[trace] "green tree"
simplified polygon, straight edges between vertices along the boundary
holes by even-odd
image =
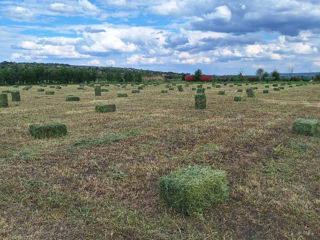
[[[280,79],[280,75],[278,71],[274,70],[272,73],[272,77],[277,81],[281,80]]]
[[[199,69],[197,69],[194,74],[193,77],[194,81],[198,82],[199,80],[200,82],[200,76],[202,75],[202,71]]]
[[[264,73],[264,69],[263,68],[259,68],[258,70],[257,68],[256,75],[257,76],[258,76],[261,81],[262,78]]]
[[[124,75],[124,78],[125,82],[132,82],[133,80],[133,76],[131,72],[127,71],[126,71]]]

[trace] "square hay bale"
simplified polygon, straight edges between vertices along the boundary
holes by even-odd
[[[246,89],[247,97],[248,97],[252,98],[256,96],[255,95],[254,92],[252,88],[248,88]]]
[[[101,86],[95,86],[95,90],[94,88],[95,92],[95,96],[101,96]]]
[[[268,94],[269,92],[269,90],[265,90],[267,89],[263,90],[263,94]]]
[[[109,90],[107,89],[101,89],[101,92],[109,92]]]
[[[47,123],[33,124],[29,126],[29,132],[31,135],[33,137],[38,139],[51,138],[59,137],[64,136],[67,134],[67,128],[65,124],[54,122],[50,123]]]
[[[68,95],[65,100],[68,101],[80,101],[80,97],[71,95]]]
[[[17,102],[21,101],[20,92],[18,91],[11,91],[11,92],[12,101],[15,102],[13,101]]]
[[[128,97],[127,93],[119,93],[118,92],[117,97]]]
[[[306,119],[298,118],[293,124],[291,130],[292,133],[301,135],[317,137],[320,137],[320,120],[316,119]]]
[[[95,107],[95,111],[100,113],[115,112],[116,110],[116,105],[114,104],[99,104],[101,105],[96,105]]]
[[[21,90],[27,91],[31,89],[32,88],[31,84],[30,86],[26,86]]]
[[[206,95],[203,93],[196,93],[195,96],[195,109],[205,109],[206,107]]]
[[[218,95],[225,95],[225,91],[220,91],[219,90]]]
[[[183,91],[183,86],[182,85],[178,85],[177,87],[179,92],[183,92],[184,90]]]
[[[213,170],[208,167],[202,167],[197,165],[195,166],[191,166],[172,172],[168,175],[161,178],[158,183],[159,194],[164,203],[179,212],[190,214],[197,212],[202,212],[206,208],[223,201],[227,198],[228,183],[225,171]]]
[[[46,90],[43,88],[39,88],[38,87],[37,92],[44,92]]]
[[[235,101],[237,102],[242,101],[242,96],[235,96],[234,98],[234,102]]]
[[[280,88],[273,88],[274,91],[280,91]]]
[[[53,91],[47,91],[46,90],[45,95],[54,95],[56,93]]]
[[[140,91],[139,90],[135,90],[135,89],[130,92],[132,93],[140,93]]]
[[[168,93],[168,91],[166,90],[161,90],[161,93]]]
[[[243,89],[238,89],[237,92],[243,92]]]
[[[5,108],[9,106],[8,103],[8,98],[7,94],[1,93],[0,96],[0,108]]]

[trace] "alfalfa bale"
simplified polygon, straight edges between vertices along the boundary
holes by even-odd
[[[118,92],[117,97],[128,97],[127,93],[119,93]]]
[[[225,95],[225,91],[220,91],[219,90],[218,95]]]
[[[101,86],[95,86],[94,91],[95,89],[95,96],[101,96]]]
[[[179,92],[183,92],[184,90],[183,91],[183,86],[182,85],[178,85],[177,87]]]
[[[46,90],[45,95],[54,95],[56,93],[53,91],[47,91]]]
[[[161,93],[168,93],[168,91],[166,90],[161,90]]]
[[[243,89],[238,89],[237,92],[243,92]]]
[[[224,201],[228,195],[228,183],[225,172],[220,170],[214,170],[209,167],[204,167],[196,165],[183,168],[180,169],[160,178],[158,182],[159,195],[161,200],[168,206],[179,212],[189,215],[195,213],[202,213],[204,209],[216,204]]]
[[[116,110],[116,105],[114,104],[100,104],[95,106],[95,111],[100,113],[115,112]]]
[[[80,101],[80,97],[71,95],[68,95],[65,100],[68,101]]]
[[[247,88],[246,91],[247,97],[251,97],[250,98],[256,97],[255,96],[254,92],[252,88]]]
[[[3,93],[1,93],[0,96],[0,108],[4,108],[9,106],[8,103],[8,95]]]
[[[64,136],[67,134],[67,128],[65,124],[54,122],[50,122],[52,123],[47,123],[33,124],[29,126],[29,132],[31,135],[33,137],[38,139],[51,138],[59,137]]]
[[[234,98],[234,102],[235,101],[237,102],[242,101],[242,96],[235,96]]]
[[[44,92],[46,90],[43,88],[39,88],[38,87],[37,92]]]
[[[196,93],[195,96],[195,109],[205,109],[206,107],[206,97],[205,93]]]
[[[20,92],[18,91],[11,91],[11,95],[12,99],[13,102],[17,102],[21,101]]]
[[[264,91],[263,89],[263,94],[268,94],[269,92],[269,90],[265,89]]]
[[[293,124],[291,130],[291,132],[296,134],[303,135],[307,136],[320,137],[320,120],[316,119],[308,119],[298,118]]]
[[[140,93],[140,91],[135,89],[130,92],[132,93]]]

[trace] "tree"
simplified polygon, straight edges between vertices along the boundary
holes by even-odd
[[[132,82],[133,80],[133,76],[131,72],[127,71],[126,71],[124,75],[124,78],[125,82]]]
[[[262,76],[262,77],[264,80],[269,77],[269,73],[268,72],[264,72]]]
[[[200,80],[200,76],[202,75],[202,71],[199,69],[197,70],[196,70],[193,76],[193,80],[197,82],[201,81]]]
[[[257,68],[256,74],[259,78],[261,80],[263,76],[264,72],[264,69],[260,68],[258,70]]]
[[[142,82],[142,74],[139,72],[135,74],[134,81],[137,82]]]
[[[272,78],[273,76],[274,80],[279,81],[280,79],[280,75],[278,71],[276,70],[275,69],[272,73]]]

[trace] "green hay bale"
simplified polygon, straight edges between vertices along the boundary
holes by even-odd
[[[9,106],[8,103],[8,98],[7,94],[1,93],[0,96],[0,108],[5,108]]]
[[[294,86],[290,85],[289,84],[289,88],[292,88]]]
[[[221,88],[221,85],[217,85],[214,87],[218,88]]]
[[[278,84],[272,84],[273,87],[278,87]]]
[[[265,88],[269,88],[269,85],[265,85]]]
[[[31,89],[33,87],[31,86],[26,86],[21,90],[27,91]]]
[[[255,96],[254,92],[252,88],[247,88],[246,91],[247,97],[251,97],[250,98],[256,97]]]
[[[10,94],[11,92],[11,90],[4,90],[0,93],[5,94]]]
[[[61,86],[57,86],[54,88],[58,89],[61,89]]]
[[[144,86],[138,86],[138,90],[143,90],[144,88]]]
[[[161,90],[161,93],[168,93],[168,91],[166,90]]]
[[[158,182],[158,186],[160,198],[164,203],[179,212],[190,215],[197,212],[202,213],[204,209],[223,201],[227,198],[228,183],[225,172],[220,170],[213,170],[209,167],[193,166],[189,166],[170,173],[169,175],[160,178]]]
[[[229,85],[229,87],[233,87],[233,85]]]
[[[37,91],[38,92],[44,92],[46,90],[42,88],[38,88]]]
[[[17,102],[21,101],[20,92],[18,91],[11,91],[11,95],[12,99],[13,102]]]
[[[85,88],[83,87],[78,87],[77,90],[85,90]]]
[[[107,89],[101,89],[101,92],[109,92],[109,90]]]
[[[238,89],[237,92],[243,92],[243,89]]]
[[[280,91],[280,88],[273,88],[274,91]]]
[[[95,92],[95,96],[101,96],[101,86],[95,86],[95,90],[94,88]]]
[[[54,123],[49,123],[33,124],[29,126],[29,133],[30,133],[32,137],[39,139],[50,138],[52,138],[64,136],[67,134],[67,129],[66,125],[61,123],[57,123],[53,122]]]
[[[182,85],[178,85],[177,87],[179,92],[183,92],[184,91]]]
[[[237,102],[242,101],[242,96],[235,96],[234,98],[234,102],[235,101]]]
[[[117,97],[128,97],[127,93],[119,93],[118,92]]]
[[[269,90],[263,90],[263,94],[268,94],[269,92]]]
[[[320,137],[320,120],[316,119],[306,119],[298,118],[293,124],[291,130],[292,133],[301,135],[317,137]]]
[[[109,105],[103,104],[99,104],[101,105],[96,105],[95,107],[95,111],[100,113],[115,112],[116,110],[116,105],[114,104],[107,104]]]
[[[198,93],[196,94],[195,95],[195,109],[205,109],[206,107],[206,95],[203,93]]]
[[[45,84],[41,84],[38,86],[43,87],[47,87],[47,85]]]
[[[53,85],[49,86],[49,88],[56,88],[54,87],[56,86]]]
[[[45,95],[54,95],[56,93],[53,91],[47,91],[46,90]]]
[[[19,88],[19,85],[14,85],[13,88]]]
[[[220,91],[219,90],[218,95],[225,95],[225,91]]]
[[[80,101],[80,97],[71,95],[68,95],[65,100],[68,101]]]
[[[196,89],[197,88],[192,88],[192,91],[195,91]]]
[[[172,87],[170,87],[169,90],[171,90],[171,91],[175,89]]]
[[[282,90],[286,89],[283,87],[282,87],[278,87]]]
[[[132,90],[131,93],[140,93],[140,91],[138,90]]]

